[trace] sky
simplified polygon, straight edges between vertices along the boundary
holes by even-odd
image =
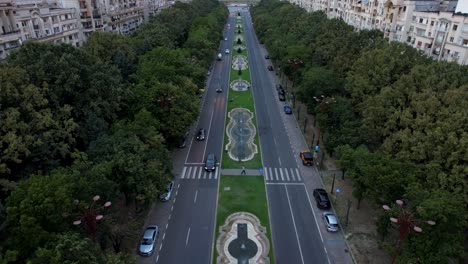
[[[468,14],[468,0],[458,0],[458,2],[457,7],[455,13],[460,12]]]

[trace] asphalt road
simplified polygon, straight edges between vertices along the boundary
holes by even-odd
[[[255,35],[248,12],[241,12],[246,33],[253,91],[255,102],[258,129],[260,134],[260,141],[263,163],[266,170],[266,175],[267,196],[270,215],[270,222],[272,230],[272,239],[276,263],[327,263],[328,261],[314,215],[312,205],[298,169],[295,157],[299,153],[293,153],[281,115],[285,115],[278,107],[277,103],[278,99],[275,88],[276,83],[272,81],[271,74],[267,69],[271,62],[265,59],[258,40]],[[293,182],[289,177],[293,175],[298,179]],[[268,177],[274,174],[274,178]]]
[[[207,82],[207,88],[203,96],[199,119],[190,134],[189,144],[178,156],[185,154],[185,161],[174,165],[174,171],[176,175],[175,186],[171,200],[165,203],[159,203],[153,211],[162,213],[154,217],[154,222],[162,228],[155,251],[151,257],[138,257],[138,263],[210,263],[213,249],[217,198],[217,192],[219,177],[219,170],[212,172],[205,172],[204,167],[205,157],[210,153],[214,153],[219,161],[221,157],[223,142],[227,95],[231,54],[223,53],[226,48],[232,49],[233,27],[225,27],[224,37],[228,37],[228,41],[220,40],[219,52],[223,54],[223,59],[219,61],[214,59],[213,68]],[[195,137],[200,128],[206,129],[207,135],[205,141],[197,141]],[[224,91],[219,94],[215,91],[217,87],[221,87]],[[230,16],[227,23],[234,24],[234,19]]]

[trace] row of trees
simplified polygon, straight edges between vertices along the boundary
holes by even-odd
[[[139,28],[134,35],[127,37],[109,33],[93,33],[82,49],[71,46],[29,42],[8,57],[5,64],[0,65],[0,186],[0,231],[2,235],[0,263],[75,263],[132,263],[136,237],[131,235],[140,232],[138,221],[172,175],[172,164],[168,149],[176,144],[197,116],[199,104],[196,90],[203,86],[206,70],[216,51],[228,13],[226,7],[213,0],[195,0],[189,4],[178,2]],[[104,210],[105,218],[95,243],[71,223],[80,218],[80,212],[96,193],[113,204]],[[72,202],[79,199],[81,208]]]
[[[468,67],[446,62],[436,62],[406,44],[395,42],[388,43],[380,31],[372,30],[357,31],[352,27],[337,19],[328,19],[323,12],[306,13],[303,9],[285,2],[264,0],[252,9],[254,25],[260,39],[264,42],[275,61],[295,83],[298,98],[307,104],[309,112],[315,114],[327,151],[337,157],[341,167],[352,180],[354,188],[353,194],[358,200],[369,199],[377,205],[392,204],[394,200],[403,197],[410,201],[419,218],[436,220],[437,224],[425,233],[407,238],[404,244],[403,253],[399,258],[400,263],[434,263],[447,262],[447,258],[463,257],[464,251],[464,232],[467,228],[468,212],[466,206],[467,199],[468,123]],[[385,235],[388,229],[388,217],[382,217],[378,224],[380,232]]]

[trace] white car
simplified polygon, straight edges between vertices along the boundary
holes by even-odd
[[[226,41],[229,39],[226,37],[223,39]]]
[[[338,223],[336,216],[332,213],[328,212],[324,212],[323,215],[323,219],[327,229],[330,232],[337,232],[339,228]]]
[[[230,53],[230,50],[229,49],[225,49],[225,53],[228,54]]]

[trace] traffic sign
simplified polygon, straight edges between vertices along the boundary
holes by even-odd
[[[340,188],[336,188],[336,193],[342,192],[341,191],[341,189]]]
[[[261,174],[263,172],[263,168],[259,168],[258,170]]]

